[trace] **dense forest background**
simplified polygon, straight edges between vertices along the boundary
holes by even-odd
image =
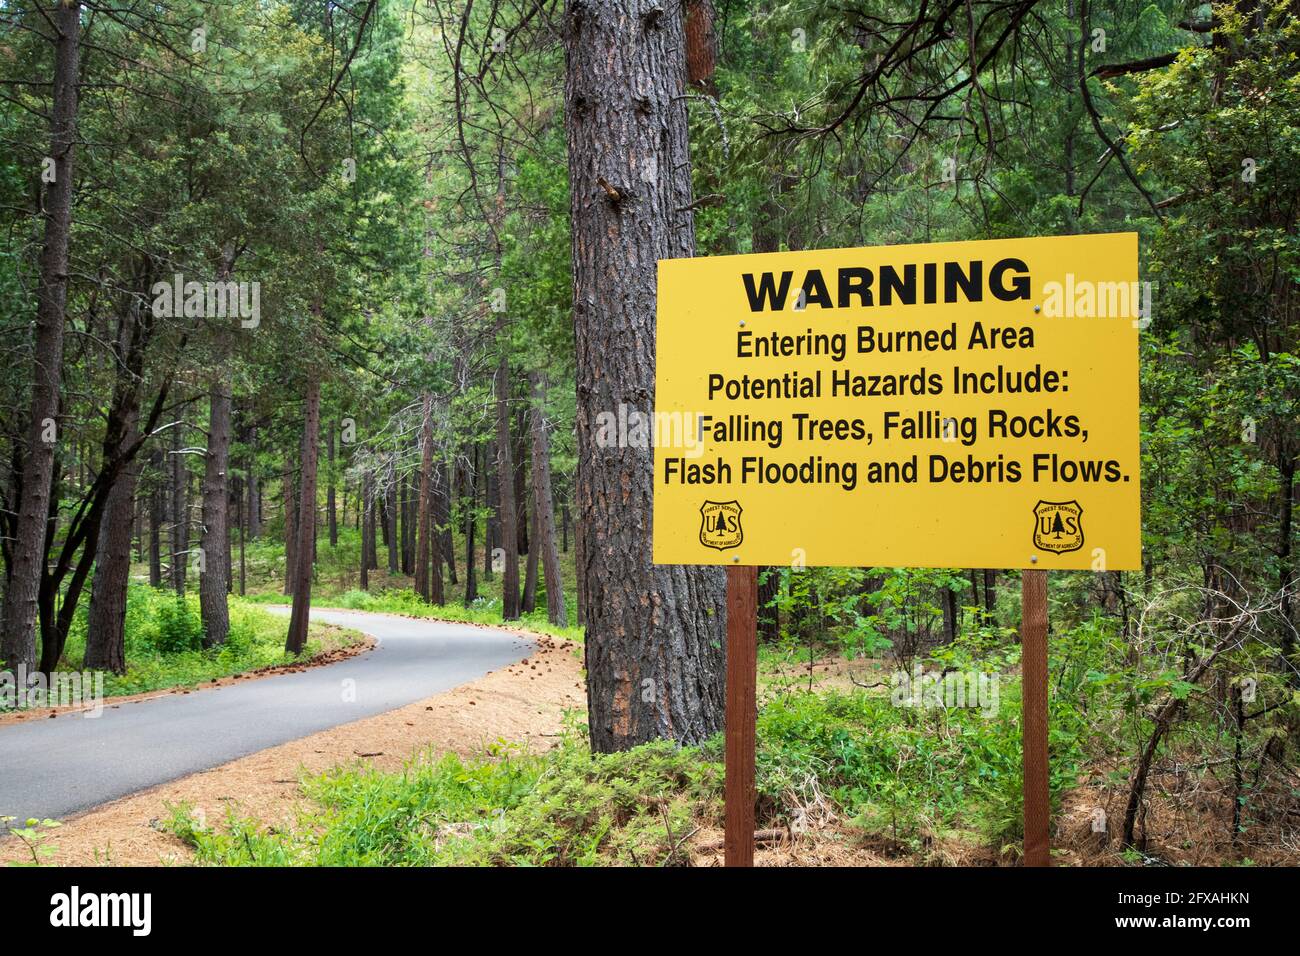
[[[650,450],[599,446],[598,415],[653,407],[654,261],[674,256],[1131,230],[1139,233],[1150,318],[1141,332],[1144,571],[1052,575],[1052,790],[1061,827],[1082,859],[1295,862],[1300,826],[1295,484],[1300,435],[1300,8],[1291,0],[1203,4],[1162,0],[866,0],[778,3],[761,0],[325,0],[0,1],[0,537],[4,592],[1,656],[11,670],[103,669],[118,692],[184,684],[320,651],[310,603],[527,625],[584,640],[589,725],[565,765],[598,809],[613,801],[611,775],[681,797],[668,812],[632,801],[593,845],[574,835],[594,824],[556,816],[573,791],[548,792],[484,858],[517,859],[544,846],[679,863],[684,820],[716,800],[716,736],[722,725],[722,582],[715,570],[653,567],[649,557]],[[760,794],[770,828],[820,820],[923,858],[1014,858],[1018,836],[1017,574],[983,569],[773,568],[761,570]],[[920,662],[944,670],[1006,676],[1001,717],[891,707],[879,675]],[[415,860],[408,832],[369,861]],[[258,607],[292,600],[288,630]],[[255,853],[252,841],[207,847],[214,855]]]

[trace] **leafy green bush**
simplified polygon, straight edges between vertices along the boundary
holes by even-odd
[[[172,603],[160,602],[156,607],[156,625],[151,643],[153,649],[162,654],[174,654],[197,650],[201,647],[203,632],[201,617],[184,598],[178,595]]]

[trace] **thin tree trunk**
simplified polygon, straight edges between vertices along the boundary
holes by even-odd
[[[31,400],[16,531],[10,556],[9,581],[3,604],[3,633],[0,637],[0,657],[12,671],[20,667],[30,670],[35,662],[38,598],[43,570],[57,438],[54,429],[59,411],[69,264],[69,246],[74,172],[73,164],[77,122],[81,5],[75,2],[58,4],[49,13],[56,26],[50,156],[54,159],[54,180],[48,184],[43,199],[45,222],[38,286]]]
[[[529,539],[531,524],[528,513],[527,464],[529,441],[525,407],[522,402],[515,416],[513,457],[514,461],[514,485],[516,505],[516,524],[517,554],[523,555],[529,554],[530,548]]]
[[[586,615],[587,597],[586,586],[587,572],[582,536],[582,526],[580,521],[574,521],[574,547],[576,578],[576,617],[577,625],[585,629],[587,621]]]
[[[320,383],[318,375],[308,375],[299,503],[298,532],[298,562],[296,567],[290,623],[286,644],[286,652],[297,655],[304,649],[307,639],[311,601],[313,562],[312,558],[315,529],[320,414]]]
[[[958,617],[957,595],[955,591],[946,587],[941,589],[941,601],[945,643],[950,644],[956,640],[958,629],[957,625]]]
[[[282,492],[284,523],[285,560],[284,594],[292,595],[294,585],[296,560],[298,552],[297,517],[297,506],[294,495],[292,463],[286,458],[282,471]]]
[[[763,640],[772,643],[780,641],[780,626],[779,611],[774,603],[779,595],[781,577],[779,567],[768,567],[760,568],[759,577],[757,619],[758,636]]]
[[[395,460],[391,455],[388,464],[387,486],[385,498],[386,502],[386,541],[388,553],[388,570],[390,575],[395,575],[399,573],[399,553],[397,531],[397,508],[398,498],[397,491],[398,481],[395,469]]]
[[[247,497],[241,485],[238,510],[239,560],[239,596],[245,596],[246,592],[246,534],[247,512]]]
[[[336,510],[335,461],[335,429],[332,419],[326,432],[327,463],[328,467],[327,482],[327,516],[330,548],[336,548],[338,544],[338,526]]]
[[[483,573],[484,580],[492,580],[494,575],[493,560],[493,552],[496,547],[499,535],[497,519],[497,503],[498,499],[496,480],[496,441],[490,441],[487,446],[483,470],[483,497],[487,510],[484,523],[484,550]]]
[[[452,587],[458,584],[452,523],[452,511],[451,500],[454,477],[454,470],[450,464],[444,463],[438,466],[436,472],[437,481],[435,489],[435,518],[440,538],[440,549],[448,568],[448,582]]]
[[[464,489],[464,499],[467,503],[465,510],[466,527],[465,531],[466,551],[466,580],[464,601],[467,606],[477,599],[477,568],[475,557],[476,510],[478,503],[477,492],[479,447],[473,444],[470,458],[463,475]]]
[[[568,1],[564,28],[567,60],[565,110],[570,178],[577,393],[578,476],[576,497],[586,592],[586,659],[591,744],[597,752],[623,750],[660,737],[698,744],[723,727],[725,666],[725,577],[719,568],[654,566],[651,555],[652,451],[647,448],[598,449],[595,444],[597,414],[625,405],[650,414],[655,400],[654,366],[645,359],[654,349],[657,261],[694,255],[694,238],[686,112],[683,5],[668,4],[651,11],[641,0],[615,0],[597,5]]]
[[[437,605],[445,605],[445,593],[444,578],[442,570],[441,537],[434,521],[432,497],[430,503],[429,531],[430,563],[430,601]]]
[[[414,547],[415,534],[414,536],[415,495],[412,482],[409,477],[403,479],[401,483],[402,491],[400,511],[402,520],[401,529],[402,572],[413,577],[415,560]]]
[[[498,344],[502,350],[496,373],[497,449],[498,519],[504,564],[502,578],[502,620],[516,620],[520,614],[520,587],[518,562],[517,509],[510,424],[509,395],[509,367],[504,345]],[[503,338],[503,321],[498,329],[498,338]]]
[[[248,537],[256,539],[261,533],[261,494],[256,465],[257,443],[257,428],[254,424],[249,430],[249,457],[246,470],[247,478],[247,517],[246,521]]]
[[[199,588],[204,647],[213,647],[224,643],[229,630],[227,549],[228,545],[228,482],[231,412],[231,389],[223,374],[219,373],[210,390],[210,414],[202,497],[203,523]]]
[[[178,425],[172,431],[173,438],[171,471],[172,528],[171,539],[172,580],[174,589],[178,595],[184,596],[186,584],[189,542],[188,499],[188,471],[183,442],[184,425]]]
[[[367,543],[364,554],[364,559],[369,570],[378,570],[377,547],[377,529],[379,522],[379,500],[374,471],[369,469],[367,473],[368,489],[365,501],[364,519],[366,528],[363,540]]]
[[[521,603],[521,612],[526,614],[533,612],[536,608],[536,597],[539,567],[538,554],[538,548],[535,546],[530,549],[526,560],[523,593]],[[535,539],[538,532],[536,525],[537,517],[535,510],[531,511],[530,520],[533,525],[530,536]]]
[[[419,492],[417,504],[417,530],[415,591],[427,604],[432,601],[430,558],[431,510],[429,506],[431,491],[433,460],[432,414],[432,396],[426,392],[422,401],[422,420],[420,445],[421,461],[419,477]]]
[[[548,619],[552,625],[567,626],[567,615],[559,559],[556,543],[550,455],[549,430],[545,415],[546,383],[540,374],[532,373],[531,385],[533,403],[532,416],[532,482],[534,494],[533,513],[535,528],[530,556],[530,567],[534,566],[538,551],[542,560],[547,603]]]
[[[1279,523],[1278,578],[1280,594],[1281,655],[1288,682],[1293,687],[1300,686],[1300,672],[1293,663],[1296,647],[1296,631],[1292,609],[1293,605],[1292,592],[1294,585],[1295,570],[1293,560],[1293,534],[1295,481],[1297,460],[1289,450],[1289,441],[1279,441],[1281,514]]]
[[[369,545],[368,537],[371,525],[368,517],[371,492],[371,472],[367,470],[363,478],[358,506],[358,523],[361,534],[360,559],[360,574],[359,585],[362,590],[369,590]]]
[[[163,522],[163,498],[159,482],[161,473],[162,459],[161,451],[155,449],[151,456],[151,477],[152,485],[149,491],[149,575],[150,587],[162,588],[161,538],[161,526]]]

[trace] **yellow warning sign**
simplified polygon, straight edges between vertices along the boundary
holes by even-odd
[[[1138,424],[1138,333],[1149,319],[1150,293],[1138,280],[1136,234],[1126,233],[664,260],[659,263],[656,402],[652,426],[655,446],[654,560],[668,564],[831,565],[1127,570],[1140,568],[1140,470]]]

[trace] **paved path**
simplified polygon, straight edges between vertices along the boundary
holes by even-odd
[[[312,619],[354,628],[377,638],[377,648],[334,664],[182,694],[170,694],[105,710],[94,720],[77,715],[0,724],[0,816],[60,818],[115,799],[313,733],[394,709],[462,684],[528,656],[534,647],[526,637],[505,631],[382,614],[312,608]],[[288,608],[269,609],[287,616]]]

